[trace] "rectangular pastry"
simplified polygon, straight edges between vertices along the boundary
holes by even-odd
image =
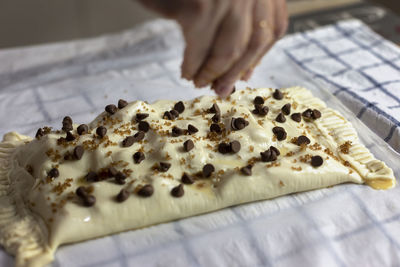
[[[160,101],[150,104],[140,101],[130,102],[120,100],[117,105],[110,105],[90,124],[75,125],[70,117],[64,117],[61,130],[53,130],[48,127],[38,129],[35,139],[12,132],[5,135],[0,147],[0,242],[7,251],[16,256],[16,266],[42,266],[52,260],[56,249],[60,244],[72,243],[200,214],[243,203],[272,198],[292,193],[327,187],[342,183],[364,183],[376,189],[386,189],[395,186],[395,180],[392,170],[372,155],[360,142],[352,125],[336,111],[330,108],[304,88],[294,87],[287,89],[248,89],[236,92],[226,99],[210,96],[205,96],[189,101]]]

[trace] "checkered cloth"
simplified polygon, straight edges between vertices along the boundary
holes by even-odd
[[[62,247],[58,251],[53,266],[400,266],[400,187],[385,192],[373,190],[366,186],[356,185],[341,185],[332,188],[297,194],[225,209],[221,211]],[[128,100],[187,99],[204,94],[213,94],[210,90],[194,90],[191,84],[179,78],[183,40],[178,28],[174,23],[162,20],[152,22],[136,29],[92,39],[0,51],[0,130],[0,134],[13,130],[33,135],[38,127],[46,124],[60,129],[63,116],[70,115],[76,123],[88,122],[108,104],[123,98]],[[358,21],[349,21],[302,34],[289,36],[280,41],[263,60],[249,83],[255,87],[287,87],[299,84],[310,89],[330,106],[340,110],[356,127],[364,144],[377,156],[394,169],[396,176],[400,178],[399,155],[388,148],[387,143],[372,133],[372,129],[399,151],[399,130],[395,126],[399,124],[399,93],[395,88],[399,78],[399,52],[396,47],[376,35]],[[10,266],[14,260],[0,249],[0,266]],[[351,111],[349,111],[326,90],[333,92]],[[370,128],[361,123],[354,114],[358,115]],[[238,88],[249,85],[239,82]]]

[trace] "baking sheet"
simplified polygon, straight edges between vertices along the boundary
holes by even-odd
[[[379,192],[366,186],[346,184],[330,188],[286,196],[275,199],[242,205],[203,215],[75,244],[63,246],[57,251],[54,266],[321,266],[400,266],[400,188]],[[62,117],[69,114],[77,124],[88,122],[109,103],[116,103],[120,97],[129,100],[188,99],[205,94],[213,94],[209,89],[195,90],[190,83],[180,79],[179,66],[181,61],[182,39],[175,25],[158,21],[131,32],[82,41],[77,41],[55,46],[30,48],[24,51],[9,51],[15,58],[12,73],[8,72],[10,65],[4,64],[0,74],[0,114],[8,114],[1,117],[0,128],[1,135],[10,129],[33,135],[37,128],[47,124],[60,129]],[[293,42],[293,37],[285,38],[265,57],[248,84],[238,83],[238,89],[248,86],[257,87],[285,87],[300,85],[308,88],[351,121],[358,131],[362,141],[375,155],[394,169],[396,177],[400,177],[400,156],[359,120],[339,101],[330,93],[331,85],[316,79],[289,59],[283,51],[288,42]],[[0,250],[0,266],[11,266],[14,259]],[[26,65],[20,63],[18,57],[24,56]]]

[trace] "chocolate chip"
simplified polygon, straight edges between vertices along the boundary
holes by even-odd
[[[231,122],[231,126],[232,130],[240,130],[244,128],[249,124],[248,121],[247,122],[244,118],[238,117],[240,118],[232,118]]]
[[[220,110],[219,106],[215,103],[208,109],[209,114],[210,113],[221,113]]]
[[[301,114],[299,113],[294,113],[291,115],[291,119],[296,122],[300,122],[301,120]]]
[[[114,167],[109,167],[108,170],[108,176],[110,177],[114,177],[116,176],[118,172],[116,168]]]
[[[76,190],[75,192],[78,197],[83,198],[88,194],[85,187],[83,186],[79,186]]]
[[[230,142],[230,148],[231,152],[236,153],[240,151],[241,147],[241,146],[240,142],[235,140],[235,141]]]
[[[281,113],[279,113],[276,118],[275,120],[278,122],[283,123],[287,120],[286,119],[285,116]]]
[[[313,111],[310,109],[306,109],[302,114],[302,116],[306,119],[312,119]]]
[[[178,127],[174,126],[172,129],[172,134],[170,134],[174,137],[176,137],[180,136],[184,134],[184,130]]]
[[[136,116],[136,121],[138,122],[150,116],[149,115],[148,113],[137,113]]]
[[[256,105],[262,105],[264,104],[264,100],[263,97],[259,96],[256,96],[254,99],[253,103]]]
[[[121,109],[122,109],[128,105],[128,102],[122,99],[119,99],[118,104],[118,108]]]
[[[173,109],[174,110],[171,110],[169,111],[173,117],[174,119],[179,117],[179,112]]]
[[[140,121],[138,125],[138,128],[140,131],[147,132],[149,131],[150,127],[149,123],[145,121]]]
[[[231,95],[236,92],[236,87],[234,85],[232,92],[229,94]]]
[[[280,151],[275,147],[274,146],[270,146],[270,149],[275,152],[275,153],[278,157],[280,155]]]
[[[71,141],[75,140],[75,136],[70,132],[69,131],[66,133],[66,137],[65,140],[67,141]]]
[[[321,112],[319,110],[315,109],[313,109],[313,111],[312,116],[314,120],[315,120],[321,117]]]
[[[252,174],[252,167],[254,166],[250,165],[246,165],[248,166],[243,167],[240,169],[241,173],[247,176],[251,176]]]
[[[198,132],[198,129],[194,126],[190,124],[188,126],[188,132],[189,134],[193,134]]]
[[[213,123],[212,125],[211,123],[210,130],[211,132],[220,133],[222,132],[220,131],[222,131],[220,126],[218,125],[220,124]]]
[[[279,100],[283,99],[283,93],[278,89],[276,89],[273,94],[273,98],[277,100]]]
[[[218,151],[222,154],[226,154],[231,152],[231,148],[230,144],[223,142],[219,144],[218,147]]]
[[[100,180],[98,174],[95,172],[92,171],[90,172],[85,176],[85,180],[88,182],[96,182]]]
[[[133,136],[129,136],[125,138],[122,142],[122,147],[128,147],[132,146],[135,141],[135,138]]]
[[[284,128],[276,126],[272,130],[274,134],[277,138],[279,142],[280,141],[285,140],[287,138],[287,134]]]
[[[214,166],[211,164],[208,164],[204,165],[204,166],[202,170],[203,177],[208,177],[206,178],[210,177],[215,170]]]
[[[289,115],[291,111],[291,105],[292,104],[288,103],[284,105],[281,109],[284,115]]]
[[[138,131],[137,133],[133,135],[134,141],[134,142],[138,142],[144,139],[145,135],[145,132],[141,131]]]
[[[116,183],[121,185],[124,184],[125,184],[125,182],[126,178],[127,178],[125,174],[121,172],[117,172],[115,176],[115,181]]]
[[[296,144],[299,146],[303,145],[304,144],[310,144],[310,139],[307,137],[303,135],[302,135],[298,137],[297,138]]]
[[[193,184],[194,182],[194,180],[192,176],[186,173],[183,173],[182,177],[181,178],[182,183],[187,184]]]
[[[266,116],[268,113],[269,112],[269,108],[266,106],[264,106],[258,109],[258,114],[262,116]]]
[[[117,112],[117,108],[114,104],[109,104],[111,105],[107,105],[105,108],[105,111],[110,114],[112,115],[116,113]]]
[[[311,165],[314,167],[318,167],[322,165],[323,164],[323,160],[322,157],[317,155],[318,156],[315,156],[311,157]]]
[[[51,178],[57,178],[59,176],[59,172],[57,168],[53,168],[48,172],[48,176]]]
[[[184,142],[183,146],[185,151],[188,152],[194,148],[194,144],[192,140],[188,140]]]
[[[106,135],[107,131],[107,129],[103,126],[99,126],[96,130],[96,134],[100,137],[102,138]]]
[[[86,195],[82,198],[84,206],[89,207],[93,206],[96,202],[96,198],[92,195]]]
[[[271,162],[277,160],[277,156],[278,156],[275,150],[276,149],[273,149],[269,148],[269,149],[265,151],[260,153],[261,157],[261,161],[266,162]]]
[[[220,113],[215,113],[217,114],[213,115],[212,120],[214,123],[218,123],[220,121],[221,117]]]
[[[180,101],[175,104],[173,109],[180,113],[183,113],[185,109],[185,106],[183,102],[181,101]]]
[[[77,133],[80,135],[87,134],[89,131],[88,126],[86,124],[82,124],[80,125],[79,125],[77,129]]]
[[[158,170],[161,172],[167,172],[171,166],[171,164],[167,162],[160,162],[159,165]]]
[[[73,155],[75,159],[80,160],[82,157],[84,153],[84,149],[83,147],[79,145],[80,146],[77,146],[74,148]]]
[[[174,197],[182,197],[184,194],[183,184],[181,184],[175,187],[171,190],[171,195]]]
[[[154,189],[152,185],[150,184],[146,184],[148,185],[144,185],[137,193],[139,196],[144,197],[149,197],[154,193]]]
[[[36,133],[35,138],[40,139],[40,137],[44,136],[45,134],[42,128],[39,128]]]
[[[144,160],[145,158],[145,156],[143,152],[137,151],[139,152],[136,152],[133,156],[134,161],[137,165],[138,164]]]
[[[63,118],[62,125],[63,125],[62,130],[67,132],[68,131],[72,131],[73,129],[72,123],[73,123],[71,118],[68,116],[67,116]]]
[[[181,184],[175,187],[171,190],[171,195],[175,197],[182,197],[184,194],[183,184]]]
[[[130,194],[129,194],[128,190],[124,189],[120,189],[122,190],[117,194],[116,199],[119,202],[123,202],[128,198]]]
[[[165,112],[163,116],[163,119],[172,120],[174,119],[174,116],[170,113],[172,112],[166,111]]]

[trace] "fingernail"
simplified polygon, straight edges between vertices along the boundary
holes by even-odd
[[[200,79],[196,79],[194,82],[197,88],[198,87],[204,87],[209,83],[208,81],[201,78]]]
[[[216,88],[215,89],[216,93],[220,96],[223,97],[227,97],[233,89],[233,85],[229,85],[231,86],[220,86]]]

